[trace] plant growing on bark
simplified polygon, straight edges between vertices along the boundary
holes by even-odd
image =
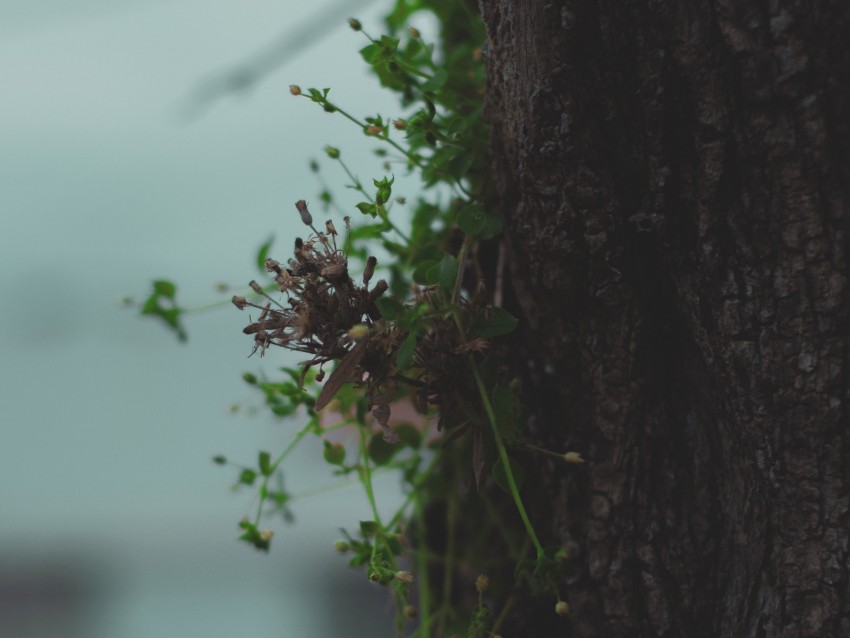
[[[336,549],[351,555],[350,565],[363,567],[370,581],[390,586],[397,604],[399,635],[415,619],[416,636],[445,635],[464,630],[469,636],[493,635],[519,600],[546,596],[560,616],[569,610],[561,598],[569,556],[563,548],[545,549],[523,504],[521,459],[540,451],[572,464],[583,462],[577,452],[555,453],[525,443],[516,382],[504,372],[501,337],[513,331],[518,319],[495,303],[476,261],[477,252],[500,233],[501,221],[491,211],[493,196],[487,176],[488,139],[481,117],[481,26],[463,3],[420,3],[441,18],[445,38],[441,61],[413,27],[404,38],[395,36],[406,24],[411,6],[400,1],[387,21],[392,35],[372,39],[355,19],[349,24],[370,41],[360,52],[385,87],[398,92],[405,116],[392,119],[377,115],[360,119],[329,99],[330,89],[290,87],[291,92],[355,123],[369,140],[381,143],[377,156],[418,172],[426,189],[436,187],[418,199],[409,227],[396,219],[392,175],[372,180],[374,190],[367,189],[347,165],[339,148],[325,146],[326,157],[341,166],[353,189],[365,198],[355,206],[364,221],[329,219],[320,224],[304,199],[294,205],[308,233],[296,239],[292,256],[279,261],[271,257],[271,241],[261,247],[256,260],[272,281],[265,286],[252,280],[249,291],[231,298],[236,308],[260,311],[243,331],[253,339],[252,353],[264,355],[274,346],[308,355],[299,368],[284,368],[284,380],[268,380],[246,372],[243,379],[260,392],[274,415],[290,417],[306,414],[307,422],[280,455],[260,451],[256,466],[231,465],[223,455],[213,460],[238,469],[237,485],[259,486],[256,516],[240,521],[241,539],[267,552],[274,533],[263,523],[272,512],[291,519],[290,496],[283,483],[283,463],[308,434],[323,439],[324,458],[340,476],[356,476],[371,503],[371,518],[359,522],[359,535],[345,534]],[[159,280],[140,311],[158,317],[185,339],[174,284]],[[375,471],[397,470],[408,497],[390,519],[380,517],[372,479]],[[407,401],[423,415],[418,425],[392,422],[392,406]],[[372,251],[385,253],[387,278],[375,278],[380,265]],[[330,405],[343,419],[330,426],[322,411]],[[319,198],[326,208],[335,203],[331,190],[325,187]],[[354,431],[346,443],[337,433]],[[518,516],[522,525],[504,523]]]

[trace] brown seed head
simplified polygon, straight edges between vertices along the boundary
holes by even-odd
[[[332,221],[327,219],[326,224],[326,230],[327,234],[334,236],[338,234]]]
[[[400,119],[395,119],[393,122],[393,126],[398,130],[404,130],[406,129],[408,124],[406,120],[399,118]]]
[[[370,125],[366,127],[366,131],[368,134],[375,135],[381,135],[383,132],[383,128],[379,126],[375,125]]]
[[[269,258],[265,259],[265,267],[268,272],[274,272],[278,274],[282,273],[282,269],[280,265],[276,260]]]
[[[263,294],[263,288],[254,280],[253,280],[249,282],[249,285],[254,292],[258,294]]]
[[[247,305],[247,300],[243,297],[238,296],[234,295],[232,298],[232,302],[238,309],[243,310]]]
[[[363,273],[363,281],[364,285],[368,285],[369,282],[374,274],[375,268],[377,263],[377,259],[373,256],[369,256]]]
[[[299,212],[303,223],[308,226],[312,225],[312,217],[310,213],[304,200],[298,200],[295,205]]]
[[[301,95],[302,92],[300,87],[294,84],[289,86],[290,92],[292,95],[297,96]]]

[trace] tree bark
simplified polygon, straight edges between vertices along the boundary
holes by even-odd
[[[492,128],[494,173],[506,226],[506,304],[521,317],[512,366],[523,382],[531,436],[552,449],[581,451],[589,462],[582,466],[542,462],[532,481],[540,498],[532,516],[547,529],[547,542],[570,548],[578,573],[563,593],[573,609],[569,620],[519,609],[513,635],[603,637],[631,636],[800,637],[850,636],[850,469],[847,222],[850,198],[850,3],[695,1],[696,2],[481,0],[487,31],[488,92],[485,111]]]

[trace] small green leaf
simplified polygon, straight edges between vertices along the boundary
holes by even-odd
[[[326,440],[324,444],[323,456],[326,462],[333,465],[342,465],[344,461],[346,453],[345,447],[341,444],[337,443],[332,443]]]
[[[421,285],[425,285],[429,284],[428,277],[428,272],[438,263],[434,260],[424,260],[415,269],[413,273],[413,281]]]
[[[443,87],[449,75],[445,69],[438,69],[431,78],[430,78],[420,86],[420,90],[425,93],[431,93],[439,91]]]
[[[394,429],[399,436],[402,446],[406,446],[414,449],[418,449],[422,442],[422,435],[421,431],[412,425],[405,423],[394,426]]]
[[[255,471],[248,468],[242,470],[239,478],[239,482],[246,485],[253,485],[257,475]]]
[[[485,310],[485,315],[483,320],[477,327],[475,331],[479,336],[486,337],[493,337],[507,334],[513,331],[518,324],[518,319],[502,308],[496,307],[492,307]]]
[[[263,476],[269,476],[272,472],[270,460],[270,453],[266,451],[259,451],[258,463],[260,472]]]
[[[379,466],[388,463],[397,449],[396,447],[386,442],[381,434],[376,434],[371,437],[368,446],[368,452],[369,456],[375,464]]]
[[[261,273],[266,273],[266,268],[265,263],[274,240],[274,236],[270,236],[268,240],[261,245],[257,253],[256,262],[258,268]]]
[[[402,370],[408,367],[411,363],[417,342],[417,338],[415,333],[411,331],[399,347],[396,359],[396,365]]]
[[[374,521],[360,521],[360,526],[361,534],[366,538],[376,536],[380,530],[380,526]]]
[[[155,280],[153,283],[154,289],[156,293],[169,299],[174,299],[176,292],[176,286],[173,282],[166,280]]]
[[[494,465],[492,471],[493,478],[497,485],[507,493],[510,494],[511,492],[505,470],[500,458]],[[520,490],[523,482],[524,474],[522,467],[514,460],[508,457],[509,463],[517,489]]]
[[[392,297],[382,297],[375,300],[375,304],[384,319],[395,320],[403,316],[405,311],[404,305],[396,299]]]
[[[428,283],[440,285],[445,290],[450,290],[454,287],[458,271],[458,267],[456,259],[448,253],[444,253],[442,260],[435,266],[426,272],[426,277]]]
[[[458,214],[457,223],[463,232],[474,237],[480,235],[484,229],[487,222],[485,213],[480,205],[476,204],[469,204],[462,209]]]
[[[223,465],[227,463],[227,460],[225,456],[221,455],[217,455],[213,457],[213,462],[219,465]]]

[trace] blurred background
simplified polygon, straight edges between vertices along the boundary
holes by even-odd
[[[294,500],[295,525],[273,520],[275,539],[267,556],[238,541],[237,521],[257,506],[250,489],[232,493],[236,470],[213,465],[213,454],[254,465],[258,449],[280,452],[302,423],[230,411],[231,404],[256,401],[240,378],[242,371],[274,371],[286,362],[281,352],[247,359],[252,341],[240,333],[247,317],[231,307],[187,318],[188,344],[181,344],[159,324],[121,306],[125,295],[143,301],[154,278],[173,279],[183,306],[201,305],[220,298],[214,285],[223,282],[240,289],[257,274],[253,259],[260,244],[274,233],[273,256],[285,259],[299,226],[293,202],[302,198],[316,202],[321,187],[307,165],[327,143],[338,147],[364,181],[384,173],[361,134],[349,123],[289,94],[288,84],[332,88],[331,98],[357,114],[399,115],[394,97],[381,91],[357,53],[366,41],[347,27],[346,18],[356,15],[373,34],[379,34],[387,2],[324,0],[298,3],[275,0],[80,0],[73,2],[0,0],[0,297],[0,637],[300,636],[389,636],[393,609],[386,589],[372,587],[331,548],[342,526],[353,530],[370,511],[358,485]],[[288,488],[297,495],[334,481],[315,440],[284,466]],[[380,485],[379,504],[388,511],[400,501],[394,484]],[[340,168],[326,162],[323,177],[345,196]],[[397,186],[396,194],[416,195]]]

